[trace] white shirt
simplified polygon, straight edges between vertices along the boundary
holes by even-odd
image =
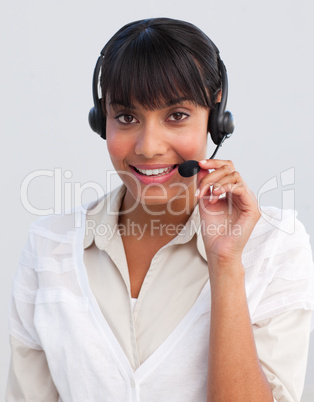
[[[111,237],[88,233],[85,237],[85,249],[84,257],[89,283],[80,284],[70,283],[71,293],[78,292],[80,287],[91,287],[101,312],[110,326],[133,370],[138,368],[149,358],[177,327],[193,306],[208,280],[207,263],[201,236],[197,231],[198,211],[196,209],[182,233],[157,253],[153,260],[149,271],[144,281],[133,315],[130,306],[130,287],[127,267],[121,237],[116,233]],[[246,286],[255,339],[259,356],[276,398],[281,400],[292,401],[298,400],[303,384],[308,341],[308,330],[310,313],[306,313],[304,309],[309,309],[314,307],[312,285],[312,259],[307,236],[301,224],[297,221],[296,232],[288,236],[284,230],[289,223],[287,218],[278,230],[262,219],[257,225],[243,253],[243,262],[246,269]],[[58,224],[52,229],[51,219],[42,221],[37,228],[46,232],[48,226],[51,240],[59,243],[60,254],[62,250],[60,239],[68,240],[72,231],[65,226],[70,223],[59,218]],[[13,312],[11,323],[11,334],[29,348],[40,349],[41,345],[25,332],[25,326]],[[94,218],[96,223],[113,228],[117,221],[117,214],[111,215],[102,211],[95,216],[92,209],[87,217],[86,228],[90,227],[87,221]],[[105,206],[110,205],[111,212],[118,212],[124,192],[122,188],[112,194],[105,202]],[[52,261],[46,261],[47,245],[41,244],[42,274],[46,265]],[[19,367],[18,346],[12,349],[15,362]],[[275,220],[280,211],[272,208],[268,210]],[[14,292],[15,305],[20,304],[20,295]],[[15,381],[19,382],[19,376],[11,373],[11,384]],[[292,359],[290,365],[283,363],[283,357]],[[44,286],[51,286],[51,279],[47,276]],[[296,319],[300,320],[300,325],[296,326],[292,322]],[[65,272],[69,261],[63,260]],[[62,226],[62,237],[56,235]],[[8,396],[13,388],[10,384]]]

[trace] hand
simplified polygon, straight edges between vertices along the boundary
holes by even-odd
[[[241,263],[241,258],[243,250],[255,225],[260,217],[260,213],[255,195],[248,188],[240,175],[235,169],[231,161],[209,159],[198,163],[202,170],[198,174],[198,189],[196,193],[199,203],[203,238],[208,259],[209,266],[221,265],[230,266],[235,266]],[[209,174],[208,170],[212,170]]]

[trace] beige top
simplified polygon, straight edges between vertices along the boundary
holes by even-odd
[[[117,215],[125,189],[122,187],[111,195],[110,203],[105,203],[106,208],[102,208],[98,213],[98,205],[91,209],[87,215],[84,258],[90,286],[101,310],[134,370],[153,353],[175,328],[191,308],[208,279],[206,256],[201,236],[194,224],[198,218],[198,209],[194,211],[184,231],[157,253],[153,259],[132,312],[129,277],[123,245],[119,232],[122,228],[117,226]],[[277,310],[271,317],[253,322],[253,329],[259,357],[276,399],[282,401],[299,401],[302,391],[307,359],[311,311],[298,308],[286,311]],[[14,337],[11,337],[12,357],[7,392],[7,401],[30,400],[35,401],[58,401],[58,394],[50,375],[44,351],[32,349]],[[130,223],[128,230],[136,230]],[[254,247],[259,246],[255,237]],[[159,227],[156,219],[155,228]],[[260,243],[265,238],[261,235]]]

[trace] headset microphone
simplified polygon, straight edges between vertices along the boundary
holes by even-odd
[[[190,177],[197,174],[200,170],[200,168],[197,160],[187,160],[179,165],[178,170],[179,174],[183,177]]]
[[[178,165],[178,170],[179,174],[183,177],[190,177],[196,175],[201,169],[199,166],[198,161],[194,160],[188,160]],[[223,142],[229,136],[225,135],[218,144],[214,152],[210,158],[208,159],[214,159],[215,156],[218,151],[219,147],[221,146]]]

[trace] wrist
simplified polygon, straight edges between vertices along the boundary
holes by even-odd
[[[211,302],[213,311],[217,308],[222,314],[222,310],[225,313],[231,309],[234,315],[235,310],[239,313],[244,311],[247,307],[246,291],[245,286],[245,274],[243,266],[236,270],[236,269],[230,272],[222,269],[221,270],[212,272],[209,276],[211,291]]]
[[[234,253],[233,252],[231,256],[225,256],[227,255],[221,256],[214,255],[211,253],[207,253],[207,261],[209,270],[215,272],[224,270],[224,272],[229,272],[230,270],[232,274],[233,271],[238,272],[240,271],[238,270],[244,269],[242,262],[242,253],[237,253],[239,254]]]
[[[229,260],[222,259],[209,260],[208,263],[209,276],[211,284],[218,283],[222,283],[226,286],[234,286],[237,284],[241,286],[245,281],[245,270],[241,260],[237,259]]]

